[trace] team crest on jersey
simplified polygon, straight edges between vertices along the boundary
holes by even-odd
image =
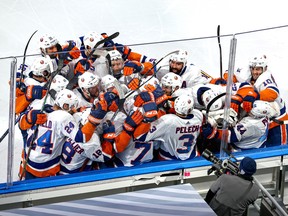
[[[67,96],[69,99],[73,96],[71,94],[67,94]]]
[[[44,61],[42,60],[41,59],[40,64],[44,64]]]
[[[94,38],[90,37],[89,41],[90,39],[90,42],[92,42],[94,41]]]

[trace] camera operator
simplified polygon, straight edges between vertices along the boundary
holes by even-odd
[[[252,175],[256,172],[256,164],[255,160],[249,157],[245,157],[241,162],[239,166],[239,174],[237,175],[222,174],[212,185],[209,190],[206,196],[205,200],[214,211],[217,215],[226,216],[239,216],[243,215],[248,206],[254,202],[258,197],[259,192],[260,188],[255,184],[253,183],[253,179]]]

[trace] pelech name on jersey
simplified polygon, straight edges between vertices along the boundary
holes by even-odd
[[[200,125],[192,125],[194,126],[184,127],[177,127],[176,130],[176,134],[179,133],[191,133],[196,132],[200,130]]]

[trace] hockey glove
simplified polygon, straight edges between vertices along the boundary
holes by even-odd
[[[79,76],[81,75],[91,67],[91,62],[89,60],[85,59],[83,59],[79,60],[75,65],[74,68],[74,72],[75,76]]]
[[[115,127],[113,123],[111,121],[107,120],[108,121],[104,122],[102,126],[103,130],[103,136],[104,140],[105,140],[111,143],[112,144],[113,144],[115,137],[116,139]]]
[[[40,110],[30,110],[26,115],[26,121],[30,124],[32,125],[37,124],[44,124],[47,120],[47,115]]]
[[[151,101],[143,104],[144,116],[144,122],[152,122],[156,120],[157,118],[158,113],[157,108],[157,104],[154,102]]]
[[[119,96],[116,94],[112,92],[105,92],[104,94],[100,94],[100,101],[106,101],[107,105],[107,109],[111,111],[116,112],[118,108],[119,102]]]
[[[20,82],[16,82],[16,97],[18,97],[24,94],[25,94],[26,90],[26,86],[23,82],[19,81]]]
[[[211,84],[220,85],[226,85],[227,83],[227,81],[225,79],[221,78],[214,78],[216,79],[212,79],[210,82]]]
[[[156,87],[156,89],[152,92],[155,98],[155,101],[157,105],[164,105],[164,101],[165,103],[170,97],[165,94],[163,90],[160,86],[160,85],[157,84]]]
[[[128,88],[132,90],[135,90],[139,88],[140,81],[139,78],[135,78],[137,77],[133,78],[132,81],[131,79],[127,85]]]
[[[134,61],[127,61],[124,65],[123,71],[123,75],[126,76],[128,76],[132,74],[133,73],[141,72],[143,70],[143,66],[140,62]]]
[[[146,76],[153,75],[154,73],[154,67],[152,63],[150,62],[145,62],[142,64],[144,69],[140,72],[142,74],[140,75]]]
[[[30,102],[36,99],[42,99],[46,93],[47,91],[44,87],[36,85],[31,85],[26,88],[26,92],[25,94],[26,100]]]
[[[127,46],[121,44],[115,43],[114,47],[119,51],[122,55],[123,60],[126,60],[128,57],[131,51],[131,49]]]
[[[243,101],[243,99],[241,95],[237,94],[236,95],[232,95],[231,100],[231,105],[230,107],[236,111],[238,114],[239,112],[239,108],[241,104]]]
[[[123,130],[127,132],[126,133],[129,135],[132,135],[136,127],[142,122],[143,118],[143,117],[142,113],[138,110],[137,110],[130,115],[132,116],[127,116],[126,120],[125,121],[123,126]]]
[[[90,113],[88,117],[89,122],[90,122],[94,125],[96,126],[100,124],[102,120],[105,116],[107,112],[107,103],[102,101],[100,101],[95,105],[95,109],[91,109]]]
[[[253,105],[254,101],[260,98],[260,96],[258,92],[254,91],[249,91],[247,97],[246,95],[243,99],[243,109],[248,113],[250,112],[253,107]]]
[[[152,101],[153,102],[155,101],[154,96],[151,92],[144,91],[142,92],[135,97],[134,106],[139,107],[141,107],[144,103]]]
[[[74,59],[75,59],[79,58],[81,53],[80,54],[80,50],[76,47],[76,43],[73,41],[69,41],[68,40],[69,44],[65,45],[62,47],[62,51],[65,52],[65,58],[66,62],[64,62],[64,64],[67,63],[66,64],[73,60]]]

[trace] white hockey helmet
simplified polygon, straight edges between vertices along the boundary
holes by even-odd
[[[172,61],[181,62],[185,65],[182,67],[185,67],[187,63],[188,58],[188,54],[187,51],[181,50],[180,50],[176,53],[171,55],[169,60]]]
[[[51,83],[50,89],[52,89],[56,91],[56,92],[60,92],[62,90],[66,88],[69,82],[66,78],[62,76],[57,74],[53,79]]]
[[[83,42],[86,50],[87,50],[89,45],[90,48],[91,49],[95,46],[98,41],[99,43],[99,41],[104,39],[101,34],[100,34],[96,32],[93,31],[86,33],[83,39]],[[103,44],[102,44],[97,47],[99,48],[103,47]]]
[[[220,95],[212,89],[208,89],[210,90],[206,90],[202,95],[202,100],[206,109],[207,109],[208,104],[217,96]],[[220,98],[215,101],[214,102],[210,107],[210,111],[213,111],[221,109],[223,105],[222,98]]]
[[[105,91],[106,91],[110,88],[115,86],[114,85],[113,83],[116,79],[115,77],[109,74],[107,76],[106,74],[103,78],[102,76],[101,83],[101,89]]]
[[[41,57],[37,57],[33,62],[31,66],[31,70],[33,74],[33,75],[38,76],[46,77],[50,75],[52,70],[54,70],[50,67],[52,66],[51,60],[49,58]]]
[[[58,44],[59,42],[57,38],[55,36],[47,34],[42,35],[39,39],[39,47],[45,50],[47,48],[49,48]]]
[[[260,100],[256,100],[253,104],[253,106],[250,112],[253,117],[256,118],[262,118],[266,116],[269,118],[271,118],[276,117],[280,115],[280,109],[279,105],[275,102],[269,102]]]
[[[57,105],[62,109],[66,111],[69,111],[73,109],[77,109],[79,104],[79,100],[77,96],[76,96],[74,92],[68,89],[64,89],[59,92],[58,92],[56,96],[55,103]]]
[[[91,87],[97,86],[100,82],[100,78],[99,76],[87,71],[85,72],[81,75],[78,78],[78,84],[81,89],[87,89]]]
[[[194,107],[194,104],[193,97],[189,95],[185,94],[184,95],[180,95],[180,96],[176,98],[174,105],[174,106],[176,113],[181,115],[186,116],[191,113]]]
[[[182,78],[178,75],[172,72],[170,72],[168,73],[161,78],[161,82],[160,80],[162,87],[163,85],[166,86],[171,87],[173,93],[175,91],[177,87],[180,88],[181,88],[182,82]]]
[[[267,63],[267,59],[266,55],[259,55],[261,56],[257,56],[253,58],[249,61],[249,66],[253,68],[256,67],[262,67],[263,69],[264,71],[264,69],[267,65],[268,61]]]
[[[110,61],[119,60],[123,60],[121,53],[117,50],[110,50],[112,51],[108,51],[108,54],[110,58]]]

